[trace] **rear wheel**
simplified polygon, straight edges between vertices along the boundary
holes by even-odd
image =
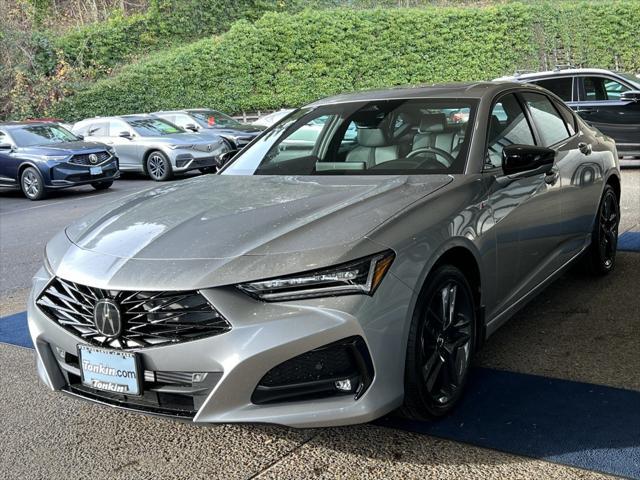
[[[27,198],[34,201],[40,200],[46,197],[46,191],[43,178],[39,171],[35,168],[31,167],[27,167],[22,171],[20,178],[22,191]]]
[[[416,419],[431,419],[443,416],[453,408],[460,398],[467,380],[470,365],[475,346],[476,326],[475,309],[472,291],[464,274],[458,268],[445,264],[431,274],[421,295],[410,329],[405,370],[405,398],[401,413],[405,416]]]
[[[158,181],[165,181],[170,179],[173,174],[171,164],[165,154],[160,151],[153,151],[147,156],[146,166],[147,172],[151,179]]]
[[[91,183],[92,187],[97,190],[103,190],[107,189],[111,187],[113,183],[113,181],[102,181],[98,182],[95,182]]]
[[[618,232],[620,217],[620,213],[619,204],[616,192],[610,185],[606,185],[600,202],[592,236],[592,241],[584,259],[590,272],[596,275],[605,275],[614,269],[617,250]]]

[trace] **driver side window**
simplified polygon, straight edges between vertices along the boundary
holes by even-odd
[[[502,152],[505,146],[517,144],[536,145],[531,128],[520,104],[514,94],[508,94],[500,99],[494,106],[489,117],[488,139],[487,144],[488,148],[485,163],[485,169],[498,168],[502,166]]]

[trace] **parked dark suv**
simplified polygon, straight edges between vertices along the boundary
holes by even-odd
[[[640,78],[634,75],[599,69],[558,68],[553,71],[517,74],[513,76],[503,77],[497,80],[517,81],[536,84],[558,95],[587,122],[616,141],[618,153],[621,157],[635,157],[636,160],[622,163],[640,165],[640,114]]]
[[[29,123],[0,123],[0,186],[18,188],[22,190],[25,196],[31,200],[39,200],[45,197],[48,190],[57,189],[89,184],[98,190],[109,188],[119,175],[118,160],[113,150],[100,143],[86,142],[59,125],[47,122]]]
[[[164,119],[189,131],[198,132],[206,131],[215,133],[226,140],[232,150],[241,150],[266,128],[262,126],[242,123],[227,115],[219,111],[203,108],[191,109],[172,111],[163,111],[151,114]]]

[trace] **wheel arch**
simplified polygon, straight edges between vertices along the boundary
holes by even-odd
[[[620,203],[621,197],[621,183],[620,179],[616,173],[612,173],[605,181],[605,185],[609,185],[613,188],[615,192],[617,197],[618,203]]]

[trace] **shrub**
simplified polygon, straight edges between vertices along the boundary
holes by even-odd
[[[616,65],[632,71],[640,70],[640,3],[632,0],[616,2],[510,3],[481,8],[446,7],[442,8],[306,11],[298,14],[268,13],[256,22],[237,21],[229,32],[218,38],[208,38],[152,56],[146,61],[124,67],[118,75],[95,83],[55,105],[53,114],[71,119],[92,116],[203,106],[215,107],[231,112],[299,105],[317,98],[341,92],[405,84],[489,79],[522,68],[537,69],[568,62],[589,66],[610,68]]]

